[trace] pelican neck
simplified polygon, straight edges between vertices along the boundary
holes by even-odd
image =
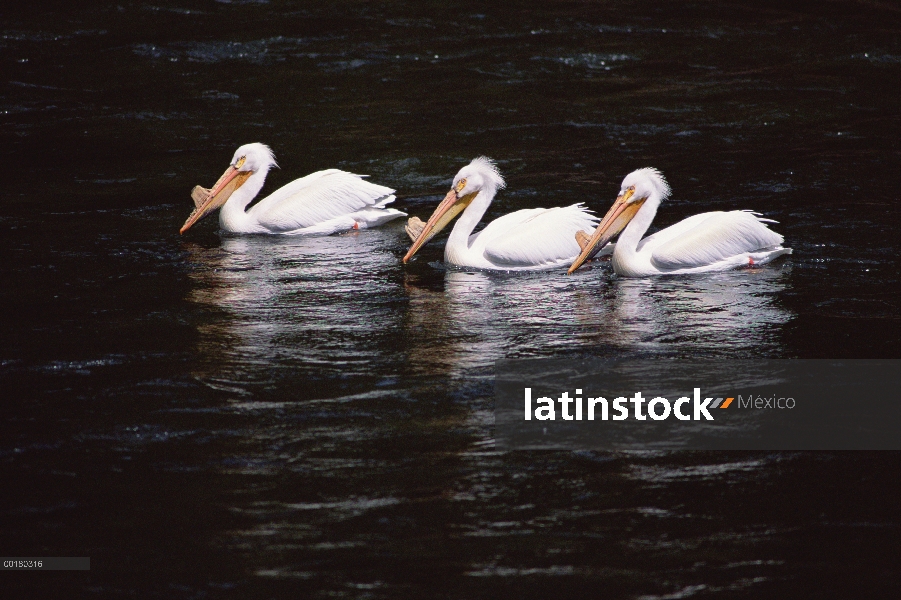
[[[470,205],[465,209],[452,230],[447,243],[447,247],[461,245],[468,248],[470,236],[484,215],[491,203],[496,193],[496,188],[490,187],[486,187],[478,193],[476,197]]]
[[[250,215],[246,212],[246,208],[263,187],[269,168],[267,167],[253,173],[242,186],[237,189],[221,208],[219,216],[221,228],[227,231],[238,232],[246,230],[254,224]]]
[[[636,252],[638,245],[649,228],[655,217],[661,201],[658,195],[652,194],[639,209],[636,215],[627,225],[620,235],[615,247],[615,252],[621,256],[627,253],[632,255]]]

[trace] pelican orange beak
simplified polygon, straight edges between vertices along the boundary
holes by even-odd
[[[572,264],[568,271],[570,275],[586,262],[592,258],[613,238],[622,231],[635,216],[647,198],[643,198],[630,202],[634,192],[634,188],[629,188],[617,198],[600,223],[591,238],[583,248],[581,253]]]
[[[477,192],[460,197],[458,194],[465,186],[465,180],[455,188],[451,189],[433,213],[404,257],[402,262],[406,264],[421,247],[445,227],[471,203],[476,196]]]
[[[235,191],[244,184],[253,173],[249,171],[239,171],[240,167],[244,164],[246,158],[242,157],[233,165],[228,168],[210,190],[205,190],[197,185],[191,193],[196,207],[180,230],[180,234],[183,234],[197,222],[222,206]]]

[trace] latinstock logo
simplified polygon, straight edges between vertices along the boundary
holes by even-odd
[[[571,397],[568,391],[562,393],[556,400],[545,396],[532,400],[532,388],[526,387],[524,391],[524,420],[556,421],[558,414],[563,421],[604,420],[624,421],[630,418],[640,421],[650,420],[661,421],[673,417],[679,420],[716,420],[710,410],[722,410],[734,405],[743,408],[794,408],[796,401],[792,398],[752,396],[707,397],[702,399],[701,389],[696,387],[691,397],[683,396],[673,402],[660,395],[649,400],[639,391],[630,397],[618,396],[609,401],[604,397],[583,397],[583,389],[575,389],[575,396]]]
[[[901,407],[895,391],[901,386],[901,360],[855,360],[755,359],[728,361],[701,359],[656,360],[579,358],[575,359],[525,359],[498,361],[495,388],[495,435],[498,449],[632,450],[637,449],[712,450],[878,450],[901,449]],[[854,409],[849,409],[848,398],[855,398]]]

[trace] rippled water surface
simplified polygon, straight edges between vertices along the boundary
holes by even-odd
[[[0,246],[0,392],[0,538],[6,556],[91,556],[91,572],[20,574],[6,583],[21,597],[271,598],[724,597],[898,597],[899,587],[898,453],[499,453],[492,443],[493,361],[518,357],[899,358],[899,246],[901,11],[892,2],[692,3],[679,6],[648,2],[499,4],[222,1],[77,5],[38,2],[0,8],[0,135],[4,170]],[[315,170],[338,166],[398,189],[397,207],[424,219],[442,197],[455,171],[477,154],[494,157],[509,180],[487,217],[522,208],[583,202],[603,214],[629,170],[651,165],[665,172],[675,192],[657,215],[660,227],[705,210],[752,208],[775,220],[795,254],[773,265],[721,274],[648,280],[619,279],[605,262],[570,277],[563,272],[511,275],[444,270],[441,236],[405,267],[400,260],[409,245],[401,224],[325,238],[226,237],[210,219],[180,237],[193,185],[213,183],[238,145],[255,140],[271,144],[281,165],[267,180],[268,191]]]

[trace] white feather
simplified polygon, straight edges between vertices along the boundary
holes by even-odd
[[[299,179],[283,187],[251,208],[248,213],[256,218],[261,225],[273,231],[291,231],[313,226],[336,217],[356,212],[368,207],[382,208],[395,199],[392,189],[371,183],[354,174],[339,170],[332,169],[315,173]]]
[[[743,210],[707,212],[691,216],[646,238],[642,237],[652,222],[659,206],[669,195],[670,189],[661,173],[653,169],[641,169],[628,175],[623,181],[620,194],[632,189],[632,197],[645,200],[633,218],[621,233],[612,257],[612,264],[616,273],[626,276],[637,277],[664,274],[683,274],[725,270],[744,265],[762,264],[782,255],[791,253],[791,249],[782,247],[784,237],[769,229],[765,223],[776,223],[752,211]]]
[[[554,266],[570,262],[581,252],[575,237],[576,231],[592,231],[597,225],[597,218],[591,214],[580,203],[569,207],[541,208],[516,211],[492,221],[484,230],[477,234],[474,246],[482,245],[485,258],[498,266],[514,268]]]
[[[393,189],[366,181],[362,176],[336,169],[332,169],[316,172],[296,180],[282,187],[250,208],[246,208],[262,188],[268,171],[276,164],[271,150],[262,143],[246,144],[237,150],[232,161],[233,167],[251,174],[242,186],[236,189],[222,207],[219,216],[221,229],[231,233],[261,233],[299,235],[312,234],[320,235],[375,226],[402,216],[403,212],[384,208],[395,200]]]
[[[713,212],[696,215],[706,217],[691,223],[691,227],[682,227],[680,234],[651,250],[651,263],[662,270],[674,270],[713,264],[740,255],[778,247],[784,240],[783,236],[771,230],[752,214],[742,211]]]
[[[497,191],[505,186],[504,180],[493,161],[485,157],[479,157],[460,170],[454,179],[453,188],[459,199],[475,193],[475,198],[463,211],[453,229],[445,247],[445,262],[455,266],[488,270],[522,271],[551,269],[567,265],[580,253],[580,247],[576,240],[576,232],[593,230],[598,220],[580,204],[565,207],[526,209],[516,211],[494,220],[478,233],[472,233],[492,201]],[[423,227],[421,220],[408,224],[408,233],[419,235]]]

